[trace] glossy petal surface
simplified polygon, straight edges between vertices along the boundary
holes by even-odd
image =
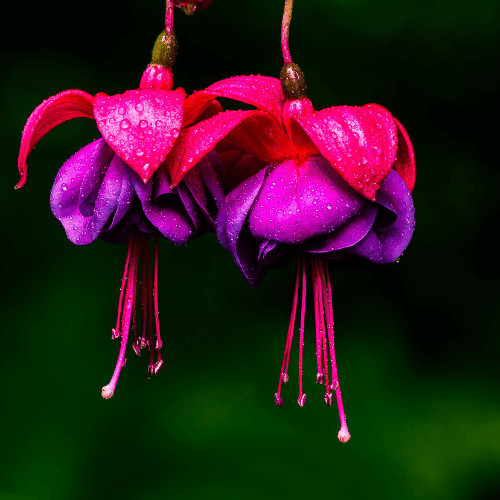
[[[331,166],[325,158],[317,156],[300,163],[291,160],[269,168],[267,177],[254,203],[249,219],[250,229],[256,240],[267,239],[289,244],[298,244],[315,237],[332,233],[358,214],[365,205],[367,201],[349,186]]]
[[[369,105],[363,108],[346,106],[334,107],[322,110],[311,116],[295,117],[321,153],[349,184],[353,188],[367,198],[374,201],[376,192],[380,184],[390,171],[395,159],[397,146],[396,129],[392,116],[386,109],[376,105]]]
[[[18,159],[18,168],[21,179],[15,188],[20,188],[25,184],[27,177],[27,158],[40,139],[53,128],[65,121],[75,118],[82,117],[93,118],[93,99],[91,95],[79,90],[68,90],[60,93],[47,99],[35,109],[28,119],[23,131],[19,156]]]
[[[145,184],[164,160],[172,148],[180,132],[182,124],[185,93],[182,88],[171,91],[151,89],[144,89],[125,92],[121,95],[109,96],[100,93],[95,97],[94,112],[98,127],[105,140],[112,148],[141,178]]]

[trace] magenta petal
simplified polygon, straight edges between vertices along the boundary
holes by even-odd
[[[177,185],[187,173],[192,168],[209,152],[214,148],[216,144],[245,119],[253,116],[263,114],[261,111],[227,111],[183,130],[180,136],[167,160],[167,165],[171,178],[173,187]]]
[[[164,160],[172,148],[180,132],[182,125],[185,94],[184,89],[178,89],[171,91],[152,89],[143,89],[139,90],[128,91],[120,95],[110,96],[100,93],[95,97],[94,106],[94,112],[98,127],[105,140],[112,148],[141,178],[146,183]]]
[[[346,106],[334,107],[322,110],[310,116],[295,117],[321,153],[335,168],[350,186],[367,198],[374,201],[376,192],[391,169],[396,156],[397,141],[396,134],[396,126],[391,114],[384,108],[377,105],[368,105],[364,108]]]
[[[250,229],[254,237],[259,240],[267,239],[289,244],[300,244],[310,239],[329,234],[341,227],[344,223],[362,210],[367,201],[349,186],[331,166],[327,160],[320,156],[315,156],[300,163],[290,160],[271,168],[253,206],[249,219]]]
[[[91,95],[79,90],[66,90],[46,100],[35,109],[28,119],[23,131],[19,156],[18,159],[18,168],[21,179],[15,188],[20,188],[25,184],[27,177],[27,158],[40,139],[52,129],[65,121],[75,118],[82,117],[93,118],[93,99]]]
[[[414,216],[414,207],[411,194],[403,180],[396,172],[391,171],[377,193],[377,203],[383,206],[379,210],[389,209],[396,216],[396,220],[391,224],[383,224],[377,229],[377,218],[371,231],[357,244],[346,250],[349,254],[357,255],[375,263],[384,264],[394,262],[406,248],[410,241],[414,230],[415,221]]]
[[[219,81],[206,88],[205,92],[209,93],[216,97],[224,97],[237,100],[255,106],[259,109],[271,113],[280,123],[282,119],[282,109],[284,100],[284,96],[281,87],[280,80],[275,78],[257,75],[258,76],[238,76]]]
[[[398,146],[396,158],[393,168],[403,179],[411,192],[413,191],[416,178],[416,167],[413,147],[410,139],[406,131],[400,122],[395,118],[394,118],[397,128],[398,142]]]
[[[267,169],[263,169],[231,191],[218,213],[216,223],[218,240],[233,256],[237,265],[251,286],[257,286],[267,271],[267,267],[258,263],[259,249],[259,244],[252,235],[249,229],[247,218],[256,197],[264,182]]]

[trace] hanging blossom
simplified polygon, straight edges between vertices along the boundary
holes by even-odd
[[[252,286],[257,286],[269,268],[283,267],[299,249],[297,274],[291,315],[275,401],[279,407],[284,403],[281,394],[282,384],[289,380],[288,369],[300,289],[302,283],[299,341],[299,405],[303,407],[306,401],[302,378],[307,269],[311,269],[316,335],[317,383],[325,385],[325,403],[331,407],[335,393],[341,425],[338,437],[342,443],[350,439],[340,388],[334,345],[333,302],[329,268],[361,269],[374,264],[387,264],[397,260],[410,241],[414,228],[414,208],[411,195],[415,180],[415,165],[413,148],[407,133],[399,121],[380,105],[338,106],[316,111],[307,96],[304,75],[298,66],[292,62],[288,49],[288,33],[291,14],[291,1],[287,0],[282,31],[282,45],[285,64],[279,80],[261,76],[243,76],[222,80],[193,95],[192,107],[203,106],[217,97],[231,98],[256,106],[256,110],[223,112],[208,120],[183,131],[175,147],[180,152],[167,163],[174,185],[181,181],[207,148],[216,148],[224,160],[224,169],[218,169],[218,175],[230,192],[217,215],[217,234],[223,246],[232,253],[237,265]],[[194,139],[208,128],[215,131],[200,152]]]
[[[192,238],[207,231],[214,231],[214,220],[217,209],[223,201],[224,194],[213,168],[222,161],[215,152],[207,151],[181,183],[172,188],[165,160],[171,154],[182,128],[216,114],[223,108],[214,100],[201,107],[197,102],[194,110],[182,87],[172,90],[173,80],[171,68],[176,56],[177,42],[172,30],[171,13],[167,3],[167,29],[158,37],[153,52],[152,62],[144,72],[139,89],[112,96],[100,93],[94,97],[80,90],[64,91],[46,100],[31,114],[23,131],[18,166],[21,178],[16,188],[23,187],[27,178],[27,158],[40,139],[58,124],[73,118],[84,117],[94,119],[102,137],[82,149],[66,161],[58,173],[50,197],[51,211],[62,224],[69,239],[76,244],[87,244],[99,238],[109,242],[128,243],[128,248],[119,301],[116,326],[112,331],[112,338],[121,337],[121,345],[116,366],[109,384],[102,388],[102,397],[109,398],[113,395],[121,370],[126,360],[125,355],[130,327],[133,331],[133,349],[139,356],[142,349],[148,349],[150,354],[148,372],[149,378],[163,366],[158,308],[158,236],[163,236],[178,245],[183,245]],[[136,305],[139,300],[142,331],[137,332]],[[153,267],[151,272],[150,237],[154,238]]]

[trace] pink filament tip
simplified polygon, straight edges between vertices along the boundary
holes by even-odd
[[[120,331],[114,328],[112,330],[112,335],[111,337],[113,340],[119,338],[121,334]]]
[[[277,406],[283,406],[283,401],[279,394],[277,392],[274,396],[275,402]]]
[[[350,439],[351,437],[347,429],[344,429],[342,427],[338,434],[338,438],[341,443],[347,443]]]
[[[306,401],[306,394],[304,393],[300,395],[299,395],[298,399],[298,403],[300,407],[303,407],[305,405]]]
[[[155,363],[154,368],[154,373],[157,374],[161,369],[163,365],[163,360],[160,359],[160,360]]]

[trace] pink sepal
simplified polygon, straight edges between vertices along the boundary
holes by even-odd
[[[172,188],[178,184],[191,168],[195,166],[208,152],[212,150],[219,141],[225,137],[237,126],[244,120],[257,115],[265,115],[265,113],[258,111],[243,111],[228,111],[217,115],[207,120],[205,120],[189,128],[183,129],[180,136],[167,160],[167,165],[171,178]]]
[[[374,201],[376,192],[379,188],[381,183],[389,173],[396,157],[397,142],[396,127],[392,115],[383,107],[374,104],[370,104],[362,107],[341,106],[324,109],[311,116],[299,117],[294,117],[302,126],[320,152],[349,184],[353,188],[368,199]]]
[[[15,187],[20,188],[25,184],[27,177],[27,158],[40,139],[56,126],[65,121],[75,118],[81,117],[94,118],[93,113],[93,97],[88,93],[78,90],[66,90],[46,100],[35,109],[28,119],[23,131],[19,156],[18,159],[18,168],[21,179]]]
[[[204,90],[196,92],[189,97],[185,107],[193,111],[215,97],[223,97],[232,99],[252,105],[263,111],[269,112],[281,123],[282,110],[284,98],[280,82],[277,78],[261,76],[238,76],[219,81],[211,85]],[[190,115],[186,117],[187,123],[191,123],[193,120]]]
[[[410,192],[412,192],[414,188],[416,177],[416,166],[413,147],[409,137],[406,131],[400,122],[394,117],[394,121],[397,127],[398,147],[396,155],[396,159],[393,168],[403,179],[407,186]]]
[[[186,94],[182,88],[178,88],[174,91],[147,89],[128,91],[123,94],[111,96],[101,93],[96,95],[94,105],[94,113],[99,130],[108,144],[142,179],[145,184],[165,159],[179,136],[183,121],[183,110]]]

